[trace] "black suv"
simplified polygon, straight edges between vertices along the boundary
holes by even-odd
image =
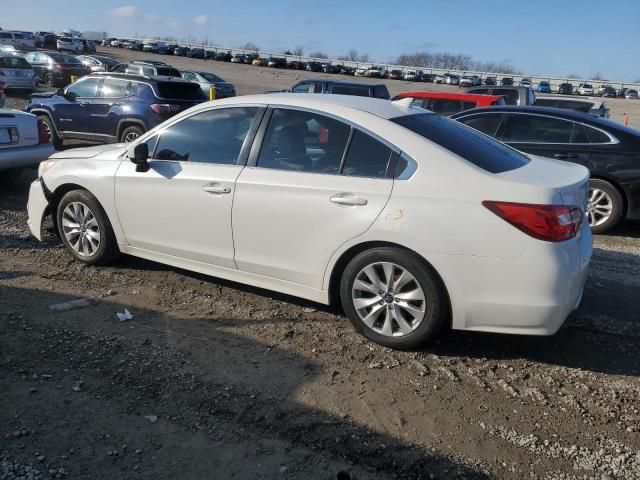
[[[298,83],[285,91],[295,93],[319,93],[349,95],[371,97],[390,100],[390,95],[386,85],[369,83],[349,82],[316,79],[314,80],[305,80]]]
[[[52,143],[57,146],[61,145],[63,140],[73,138],[107,143],[114,142],[129,142],[181,111],[199,103],[206,101],[206,97],[198,84],[186,81],[180,78],[173,79],[106,72],[101,72],[87,75],[76,82],[56,92],[44,92],[31,95],[25,110],[38,116],[45,124],[49,131]]]
[[[563,83],[559,85],[557,94],[562,94],[571,95],[573,92],[573,85],[570,83]]]

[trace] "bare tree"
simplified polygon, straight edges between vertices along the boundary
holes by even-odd
[[[365,62],[369,62],[370,60],[369,54],[365,53],[366,54],[361,54],[358,59],[358,61]]]
[[[252,42],[248,42],[238,48],[251,51],[260,51],[260,47],[254,43]]]
[[[291,55],[300,56],[304,55],[304,47],[300,46],[296,46],[293,50]]]
[[[513,66],[506,62],[483,62],[475,61],[470,55],[462,54],[453,54],[445,52],[434,52],[422,51],[409,54],[402,54],[392,63],[417,67],[424,67],[464,71],[485,71],[489,72],[513,74],[518,72]]]
[[[582,78],[578,75],[574,73],[572,73],[568,75],[567,74],[566,78],[571,79],[578,79]]]
[[[358,61],[359,59],[358,51],[356,49],[352,49],[348,51],[346,55],[346,59],[352,61]]]
[[[320,51],[316,51],[309,54],[309,56],[313,58],[317,58],[328,59],[328,55],[325,53]]]
[[[600,81],[604,80],[604,78],[600,72],[597,72],[591,76],[590,80]]]

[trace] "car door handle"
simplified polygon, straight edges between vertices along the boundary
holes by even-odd
[[[207,185],[202,188],[203,192],[214,194],[227,194],[231,192],[231,188],[229,187],[224,186],[220,185]]]
[[[577,158],[577,155],[569,153],[558,153],[554,155],[554,158],[561,159],[573,159]]]
[[[337,194],[329,198],[331,202],[339,205],[350,206],[362,206],[367,205],[368,201],[364,198],[352,196],[346,196],[343,194]]]

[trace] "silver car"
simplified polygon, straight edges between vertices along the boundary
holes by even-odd
[[[5,108],[0,108],[0,171],[15,168],[38,164],[54,153],[54,148],[50,141],[49,134],[43,122],[32,114]]]
[[[638,91],[634,89],[629,89],[625,91],[625,99],[638,99],[639,97]]]
[[[31,91],[38,87],[38,77],[30,64],[22,57],[4,52],[0,52],[0,76],[5,83],[5,88],[10,89],[22,89]]]
[[[215,98],[217,99],[237,96],[234,85],[224,80],[218,76],[210,72],[189,70],[185,70],[180,72],[183,79],[199,84],[204,93],[209,96],[211,87],[215,88]]]

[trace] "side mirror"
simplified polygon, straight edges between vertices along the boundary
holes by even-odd
[[[65,94],[63,90],[63,96],[68,100],[73,101],[77,98],[77,94],[76,93],[67,91]]]
[[[63,88],[59,88],[56,92],[56,95],[59,96],[65,96],[64,90]]]
[[[127,155],[130,161],[136,165],[136,172],[145,172],[149,170],[148,159],[149,152],[147,143],[139,143],[134,146],[129,148]]]

